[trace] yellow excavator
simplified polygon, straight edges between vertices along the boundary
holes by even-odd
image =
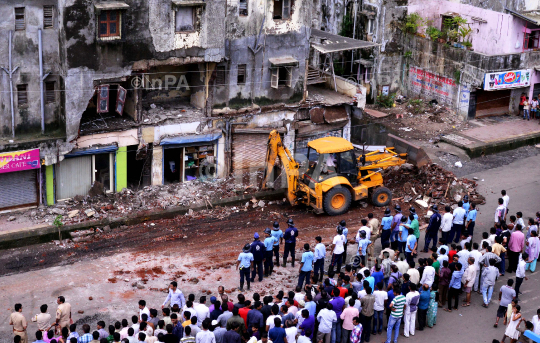
[[[368,153],[363,153],[357,158],[352,144],[344,138],[334,137],[325,137],[308,142],[307,154],[300,164],[296,162],[291,153],[282,143],[279,133],[275,130],[269,134],[265,171],[261,189],[278,188],[274,183],[274,172],[276,160],[279,156],[285,174],[287,193],[286,197],[291,205],[304,204],[312,207],[317,214],[325,212],[329,215],[339,215],[347,212],[352,202],[370,197],[373,204],[377,206],[387,206],[391,201],[392,194],[390,190],[383,186],[383,179],[381,171],[389,167],[398,166],[406,162],[407,158],[407,153],[397,153],[394,148],[389,147]]]

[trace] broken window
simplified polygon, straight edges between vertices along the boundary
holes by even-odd
[[[112,37],[120,37],[120,19],[121,15],[119,11],[112,10],[110,11],[102,11],[99,16],[99,38]]]
[[[110,86],[108,85],[101,85],[97,87],[98,95],[98,100],[97,113],[105,113],[109,111],[109,94]]]
[[[116,112],[120,115],[122,115],[124,109],[127,92],[123,87],[119,86],[118,87],[117,93]]]
[[[55,8],[51,5],[45,5],[47,6],[43,6],[43,27],[46,28],[53,28],[53,8]]]
[[[373,34],[374,24],[374,23],[373,19],[368,19],[367,26],[367,33],[369,34]]]
[[[238,65],[237,84],[241,85],[246,83],[246,64],[240,64],[242,65]]]
[[[271,87],[276,89],[282,87],[292,87],[292,67],[288,67],[282,66],[284,67],[276,67],[272,69],[271,80]]]
[[[46,82],[45,85],[45,103],[54,103],[56,98],[55,95],[55,82]]]
[[[226,67],[224,66],[217,66],[216,71],[216,86],[224,86],[226,81]]]
[[[20,8],[15,8],[15,30],[25,30],[25,8],[23,7],[18,7]]]
[[[239,15],[242,16],[247,16],[248,14],[248,0],[239,0]]]
[[[17,85],[17,96],[18,106],[20,107],[28,104],[28,100],[27,85],[25,84],[21,84],[23,85]]]
[[[186,6],[182,6],[177,9],[175,13],[175,32],[188,32],[195,31],[199,30],[200,26],[200,19],[202,12],[202,7]]]
[[[292,13],[292,8],[294,4],[294,0],[274,0],[273,17],[273,19],[277,20],[282,19],[289,19]]]

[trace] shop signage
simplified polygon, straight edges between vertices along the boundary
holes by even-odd
[[[0,153],[0,173],[14,172],[40,168],[40,156],[39,149],[34,149],[30,150],[19,151],[4,153]]]
[[[494,90],[511,88],[528,87],[530,84],[530,70],[517,70],[515,71],[500,72],[490,73],[486,73],[484,81],[484,90]]]

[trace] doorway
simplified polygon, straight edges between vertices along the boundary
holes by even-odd
[[[114,190],[114,184],[112,175],[111,170],[113,170],[114,161],[113,154],[97,154],[93,155],[93,159],[94,169],[93,167],[94,175],[94,181],[100,182],[103,186],[105,192],[110,192]]]
[[[164,149],[164,157],[163,161],[164,165],[164,183],[167,184],[179,182],[183,179],[181,163],[183,163],[184,159],[183,154],[184,149],[181,147],[179,148],[172,148]]]

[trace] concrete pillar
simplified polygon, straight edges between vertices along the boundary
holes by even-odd
[[[120,192],[122,189],[127,188],[127,147],[119,147],[116,153],[116,192]]]
[[[152,185],[162,185],[163,183],[163,151],[162,146],[156,145],[153,146],[152,169]]]
[[[46,180],[46,201],[48,206],[50,206],[54,205],[55,200],[54,187],[54,165],[50,165],[45,167]]]

